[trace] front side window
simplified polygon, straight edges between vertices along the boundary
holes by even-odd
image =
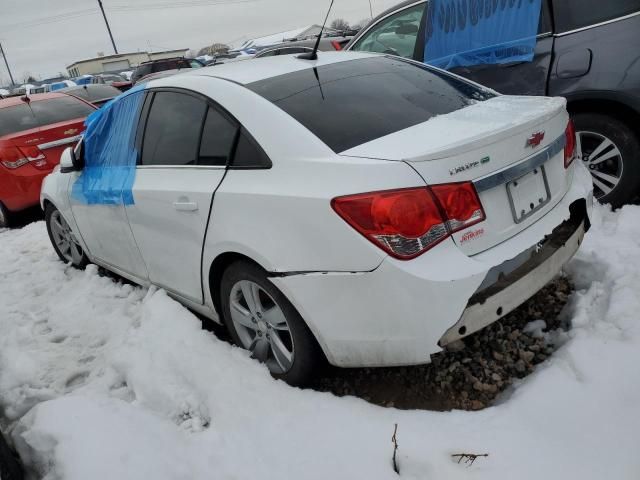
[[[624,16],[640,11],[640,1],[636,0],[553,0],[553,6],[556,30],[560,33],[592,25]]]
[[[422,3],[413,7],[401,11],[393,15],[382,20],[368,31],[354,46],[351,50],[383,53],[400,56],[406,58],[413,58],[421,24],[425,10],[426,3]]]
[[[159,92],[154,95],[145,129],[141,161],[141,165],[195,165],[198,158],[200,134],[207,109],[207,105],[204,101],[190,95],[174,92]]]

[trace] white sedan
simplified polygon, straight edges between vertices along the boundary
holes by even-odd
[[[294,384],[304,382],[324,359],[340,367],[387,366],[429,363],[432,354],[501,318],[546,285],[575,253],[590,224],[591,179],[581,162],[574,161],[575,136],[562,98],[503,96],[449,73],[414,62],[382,55],[353,53],[320,53],[318,60],[282,56],[207,68],[153,81],[129,91],[91,117],[83,142],[63,155],[60,168],[45,179],[41,199],[52,244],[61,259],[81,268],[91,261],[139,284],[159,286],[187,307],[226,325],[236,343],[268,366],[273,375]]]

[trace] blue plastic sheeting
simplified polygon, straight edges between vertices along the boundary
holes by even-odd
[[[124,94],[112,100],[100,109],[92,113],[85,122],[86,128],[83,143],[85,166],[81,174],[72,188],[72,198],[82,203],[93,205],[99,204],[108,205],[132,205],[134,201],[132,191],[138,154],[135,145],[135,137],[140,109],[144,96],[144,85],[133,88]]]
[[[500,64],[514,62],[525,62],[533,60],[541,8],[541,0],[430,0],[426,21],[426,34],[425,63],[446,69],[462,66],[469,66],[485,64]]]

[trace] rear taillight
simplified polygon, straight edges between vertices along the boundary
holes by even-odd
[[[565,133],[566,141],[564,151],[564,163],[565,169],[569,167],[575,158],[576,140],[576,134],[574,125],[572,120],[570,120],[566,128]]]
[[[368,239],[388,253],[396,258],[405,260],[417,257],[447,238],[454,232],[468,227],[484,220],[485,215],[474,187],[471,183],[451,184],[376,192],[338,197],[331,202],[332,208],[350,225]]]
[[[342,44],[338,41],[335,40],[331,41],[331,44],[336,51],[341,51],[343,48]]]
[[[35,146],[24,146],[22,147],[8,147],[0,148],[0,163],[5,167],[11,169],[16,169],[32,161],[36,168],[46,164],[46,156]]]

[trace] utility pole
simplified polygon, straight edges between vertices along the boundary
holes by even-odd
[[[98,0],[98,3],[104,19],[111,41],[115,54],[119,54],[118,53],[116,46],[110,27],[103,7],[102,0]]]
[[[0,53],[2,56],[4,60],[10,79],[12,86],[15,85],[15,84],[6,56],[1,43],[0,44]]]

